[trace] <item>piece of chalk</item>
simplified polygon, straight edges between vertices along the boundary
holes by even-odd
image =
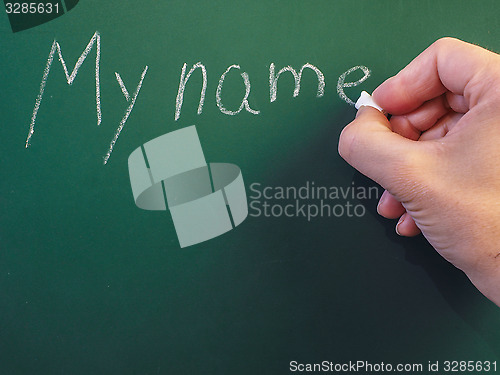
[[[384,112],[384,110],[374,101],[372,97],[368,92],[364,91],[363,90],[359,98],[355,104],[355,107],[358,111],[360,107],[365,106],[369,106],[379,110],[379,111]]]

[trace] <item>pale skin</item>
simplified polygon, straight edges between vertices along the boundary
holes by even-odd
[[[390,219],[399,219],[395,229],[401,236],[414,236],[422,233],[439,254],[465,273],[476,287],[488,298],[500,307],[500,55],[456,39],[446,38],[436,41],[395,76],[382,83],[372,94],[375,101],[392,115],[390,121],[379,111],[370,107],[361,107],[355,119],[343,129],[339,142],[339,154],[351,165],[386,189],[379,202],[377,209],[380,215]]]

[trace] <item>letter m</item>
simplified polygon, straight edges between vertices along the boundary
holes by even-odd
[[[271,62],[269,70],[270,102],[275,102],[277,95],[277,83],[279,78],[282,73],[287,72],[291,72],[294,78],[295,84],[294,92],[293,93],[293,97],[298,96],[300,91],[300,84],[304,68],[308,68],[312,70],[316,73],[318,80],[318,84],[317,97],[320,97],[324,95],[325,79],[323,73],[315,66],[309,63],[304,64],[300,69],[299,73],[293,68],[289,66],[283,68],[275,75],[275,64]]]
[[[78,73],[78,71],[95,44],[96,48],[95,76],[96,92],[96,103],[97,125],[100,125],[101,121],[100,85],[99,75],[100,53],[100,35],[98,31],[96,31],[83,52],[78,59],[70,75],[69,73],[59,44],[55,39],[52,45],[42,79],[40,86],[40,91],[36,100],[31,120],[30,127],[26,143],[26,149],[29,145],[29,143],[33,134],[37,115],[43,98],[44,91],[55,53],[57,49],[59,60],[63,67],[68,85],[72,85]]]

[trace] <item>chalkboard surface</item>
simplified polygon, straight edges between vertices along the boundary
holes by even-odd
[[[450,35],[500,52],[499,4],[494,1],[125,1],[82,0],[70,12],[38,26],[13,33],[7,14],[0,16],[0,346],[0,374],[286,374],[313,364],[336,365],[364,362],[358,373],[370,373],[369,365],[422,364],[411,373],[434,373],[436,362],[442,372],[446,361],[489,361],[500,367],[500,311],[472,287],[466,276],[438,256],[422,237],[407,240],[394,234],[394,221],[382,219],[375,213],[379,189],[345,163],[337,153],[338,135],[356,112],[349,102],[393,75],[436,39]],[[226,231],[181,248],[179,213],[170,201],[163,211],[138,208],[130,182],[129,157],[136,149],[138,163],[155,162],[147,143],[165,135],[169,139],[194,124],[189,137],[172,141],[175,156],[161,160],[184,174],[188,160],[211,167],[211,184],[217,184],[212,163],[227,163],[239,167],[247,200],[244,206],[223,203]],[[212,229],[223,221],[195,205],[186,226],[201,218]],[[231,190],[221,186],[191,199],[209,197],[230,200]],[[170,194],[166,180],[157,184],[159,201]],[[236,226],[236,206],[244,219]]]

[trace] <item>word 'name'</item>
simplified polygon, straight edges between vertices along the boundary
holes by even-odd
[[[102,120],[100,78],[100,56],[101,50],[100,35],[97,30],[90,40],[85,49],[78,59],[70,75],[59,43],[54,39],[40,85],[40,90],[35,102],[25,146],[28,149],[30,142],[35,130],[36,119],[41,105],[47,81],[56,52],[65,74],[68,85],[72,85],[77,75],[79,70],[94,46],[96,50],[95,69],[95,81],[97,125],[101,124]],[[289,66],[284,67],[276,73],[275,64],[271,63],[269,69],[270,102],[274,102],[277,97],[279,76],[288,71],[293,75],[295,84],[293,98],[299,95],[302,76],[304,69],[310,69],[316,74],[318,82],[317,97],[323,97],[325,88],[325,79],[323,73],[315,66],[309,63],[304,64],[299,71]],[[207,83],[207,68],[199,61],[187,71],[187,63],[184,63],[181,72],[179,85],[176,99],[174,119],[176,122],[180,118],[185,88],[192,74],[199,69],[202,75],[202,84],[199,104],[197,112],[199,116],[202,112],[205,99]],[[104,157],[104,164],[107,164],[119,136],[132,112],[148,70],[146,65],[141,74],[138,84],[132,96],[128,91],[119,73],[115,71],[115,76],[125,99],[129,103],[112,139],[108,151]],[[222,114],[231,115],[236,115],[244,109],[251,114],[258,115],[261,111],[250,108],[249,99],[251,88],[249,75],[245,72],[240,73],[246,90],[238,110],[230,110],[224,107],[221,97],[223,85],[227,75],[232,69],[241,70],[240,65],[233,64],[227,68],[221,76],[215,94],[216,104]],[[358,86],[370,76],[370,70],[364,66],[355,66],[343,73],[339,78],[337,84],[337,92],[340,98],[349,104],[354,105],[353,101],[344,93],[344,88]],[[353,82],[346,82],[347,76],[358,70],[362,71],[364,76]]]

